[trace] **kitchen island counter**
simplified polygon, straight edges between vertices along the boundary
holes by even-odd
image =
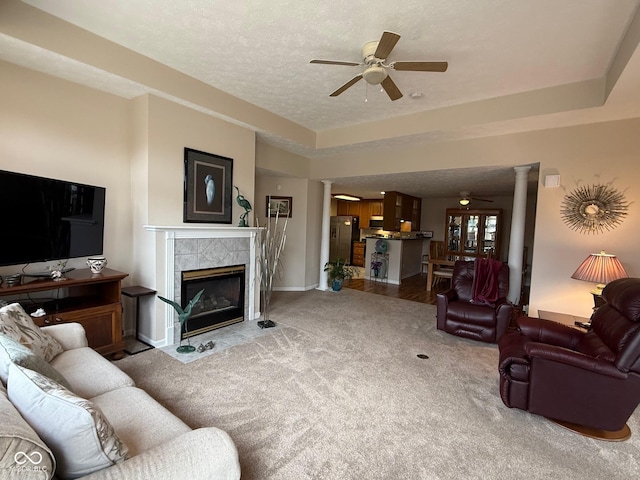
[[[399,285],[403,279],[419,274],[421,271],[421,262],[424,238],[392,238],[366,237],[365,259],[365,274],[367,278],[373,277],[371,270],[372,253],[375,253],[375,245],[378,240],[383,240],[387,242],[388,246],[386,253],[389,255],[388,261],[386,282]]]

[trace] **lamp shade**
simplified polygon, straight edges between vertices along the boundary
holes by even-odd
[[[599,253],[590,254],[582,263],[573,274],[570,278],[601,284],[606,284],[614,280],[628,277],[627,273],[622,265],[615,255],[607,254],[603,251]]]

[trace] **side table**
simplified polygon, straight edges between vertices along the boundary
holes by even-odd
[[[123,295],[135,299],[135,318],[134,325],[135,329],[134,340],[130,346],[129,342],[125,342],[126,344],[125,352],[130,355],[133,355],[154,348],[154,347],[143,341],[138,338],[138,327],[140,311],[139,298],[150,295],[155,295],[157,291],[141,286],[132,286],[130,287],[123,287],[121,291]],[[143,344],[145,346],[141,348],[137,343]]]
[[[591,323],[589,318],[582,317],[566,314],[548,311],[538,310],[538,317],[542,319],[553,321],[564,324],[571,327],[581,329],[589,329],[588,325]]]

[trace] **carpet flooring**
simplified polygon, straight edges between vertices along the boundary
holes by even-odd
[[[640,415],[637,411],[628,422],[634,434],[627,442],[611,443],[589,439],[568,431],[543,418],[503,406],[498,390],[497,347],[445,334],[435,328],[435,306],[345,289],[338,293],[318,291],[273,293],[271,314],[278,327],[266,334],[186,364],[156,349],[125,358],[116,362],[135,382],[192,427],[215,426],[228,432],[238,447],[243,480],[366,479],[513,479],[620,480],[640,477]]]

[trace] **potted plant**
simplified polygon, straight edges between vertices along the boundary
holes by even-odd
[[[350,279],[359,273],[358,267],[347,265],[345,259],[339,258],[333,262],[327,262],[324,267],[324,271],[328,272],[328,277],[331,282],[332,290],[339,291],[342,287],[343,281],[346,279]]]
[[[373,260],[371,263],[371,268],[374,273],[374,277],[379,277],[380,270],[383,265],[383,264],[382,260]]]

